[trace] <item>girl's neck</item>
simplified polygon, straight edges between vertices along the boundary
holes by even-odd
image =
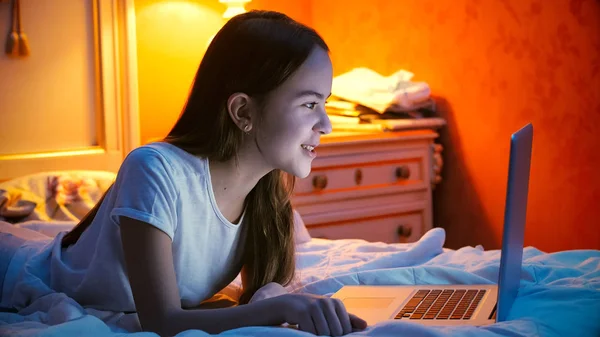
[[[209,160],[209,167],[213,192],[219,209],[226,219],[233,223],[241,216],[245,202],[247,196],[261,178],[270,171],[258,160],[257,155],[245,155],[243,150],[239,152],[237,162],[235,158],[225,161],[219,161]]]

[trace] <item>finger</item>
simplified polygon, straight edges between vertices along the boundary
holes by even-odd
[[[331,336],[343,336],[343,328],[337,313],[335,301],[328,299],[324,303],[324,309],[323,311],[328,324]],[[347,315],[344,316],[347,317]]]
[[[349,316],[351,323],[352,327],[356,329],[362,330],[366,328],[367,328],[367,322],[364,320],[355,315],[351,314],[349,314]]]
[[[307,312],[301,316],[301,318],[298,323],[298,329],[302,331],[308,332],[314,334],[316,334],[316,332],[314,324],[311,315]]]
[[[316,334],[322,336],[329,336],[330,334],[329,326],[323,312],[323,309],[318,301],[315,305],[312,305],[310,310],[312,319],[314,323]]]
[[[335,299],[334,302],[337,315],[339,317],[342,329],[342,334],[344,335],[352,332],[352,327],[349,316],[344,305],[342,301],[338,299]]]

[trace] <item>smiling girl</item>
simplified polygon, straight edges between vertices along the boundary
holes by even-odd
[[[331,125],[324,108],[325,99],[331,94],[332,68],[327,45],[315,31],[277,12],[253,11],[232,18],[214,37],[201,62],[185,107],[177,122],[164,140],[139,147],[130,153],[122,164],[115,182],[92,211],[71,232],[59,234],[50,248],[51,288],[68,295],[84,306],[104,310],[137,313],[142,329],[165,335],[174,335],[189,328],[214,333],[245,326],[295,324],[302,330],[321,335],[342,335],[366,326],[364,321],[346,312],[340,300],[303,294],[279,294],[250,301],[253,296],[268,287],[281,289],[293,279],[295,270],[293,216],[290,200],[294,176],[302,178],[309,175],[320,137],[331,132]],[[237,306],[215,309],[202,309],[198,306],[231,282],[240,272],[242,276],[243,293]]]

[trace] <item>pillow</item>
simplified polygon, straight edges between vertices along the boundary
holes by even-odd
[[[294,209],[293,211],[294,227],[295,244],[300,244],[308,242],[312,239],[302,219],[300,214]]]

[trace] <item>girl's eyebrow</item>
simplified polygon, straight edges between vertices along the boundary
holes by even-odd
[[[296,92],[295,98],[298,98],[306,96],[315,96],[319,98],[319,99],[323,99],[325,96],[325,95],[312,90],[304,90],[297,93]],[[327,97],[331,96],[331,92]]]

